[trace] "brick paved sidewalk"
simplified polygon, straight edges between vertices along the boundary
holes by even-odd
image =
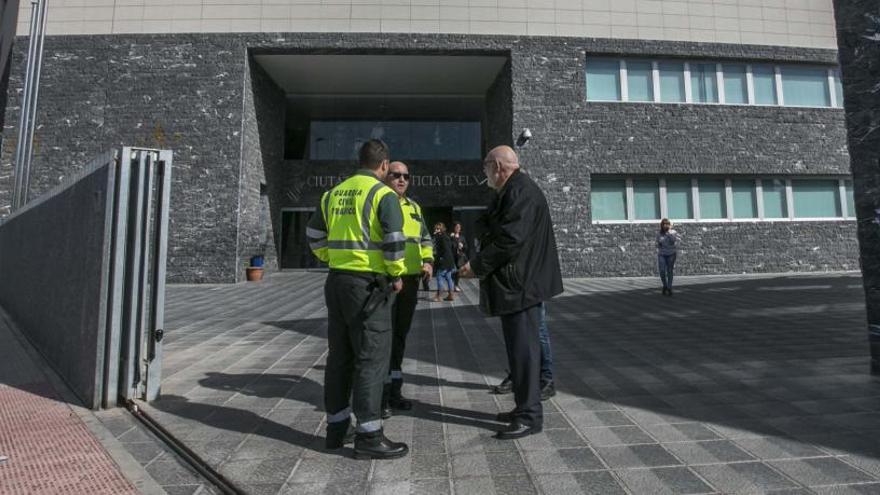
[[[107,452],[72,408],[68,405],[43,372],[40,364],[36,362],[8,327],[4,319],[0,314],[0,455],[8,458],[0,463],[0,495],[28,494],[69,494],[110,495],[137,493]]]

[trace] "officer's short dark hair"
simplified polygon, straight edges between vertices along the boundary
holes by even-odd
[[[389,159],[389,148],[384,142],[378,139],[370,139],[363,144],[359,151],[359,166],[374,170],[380,166],[382,162]]]

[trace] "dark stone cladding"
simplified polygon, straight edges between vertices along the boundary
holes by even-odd
[[[876,219],[880,205],[880,85],[880,4],[875,0],[833,0],[843,84],[849,148],[851,155],[860,254],[864,284],[871,354],[871,368],[874,373],[880,373],[880,223]]]
[[[651,229],[643,225],[593,226],[589,219],[589,178],[592,173],[848,174],[841,110],[684,105],[602,104],[584,102],[585,56],[597,54],[836,64],[836,51],[785,47],[629,40],[421,34],[247,33],[85,36],[47,37],[32,191],[38,195],[106,148],[127,144],[174,149],[175,155],[172,225],[169,256],[169,279],[174,282],[231,282],[241,278],[243,262],[261,248],[259,183],[264,179],[273,198],[286,181],[275,127],[266,123],[280,121],[278,88],[250,63],[249,53],[490,54],[510,56],[509,64],[487,96],[490,114],[487,146],[511,142],[524,126],[536,136],[522,151],[522,162],[546,193],[554,214],[566,275],[650,275],[650,248],[640,252],[636,245],[652,246]],[[789,270],[796,266],[829,269],[853,268],[856,259],[854,223],[737,223],[687,226],[688,257],[680,269],[694,273]],[[16,43],[0,166],[0,205],[10,204],[11,174],[26,37]],[[713,259],[734,260],[749,253],[750,235],[772,236],[775,248],[752,253],[763,261],[719,266]],[[788,256],[808,245],[816,247],[793,264]],[[280,225],[277,208],[272,207],[272,225]]]

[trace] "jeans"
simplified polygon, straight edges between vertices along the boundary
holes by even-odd
[[[540,305],[539,328],[539,339],[541,346],[541,359],[540,382],[542,387],[549,383],[553,382],[553,373],[552,369],[553,363],[548,327],[546,321],[546,304],[542,302]]]
[[[658,254],[658,267],[661,280],[664,288],[671,289],[672,287],[674,266],[676,258],[676,254],[666,255]]]
[[[443,290],[454,291],[454,283],[452,277],[454,270],[452,269],[442,269],[436,274],[437,286],[438,291]]]

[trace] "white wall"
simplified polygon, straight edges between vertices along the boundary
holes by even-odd
[[[48,34],[168,33],[197,32],[404,32],[539,35],[626,38],[780,45],[827,48],[837,48],[831,0],[432,0],[50,0]],[[30,1],[21,1],[18,34],[28,34]]]

